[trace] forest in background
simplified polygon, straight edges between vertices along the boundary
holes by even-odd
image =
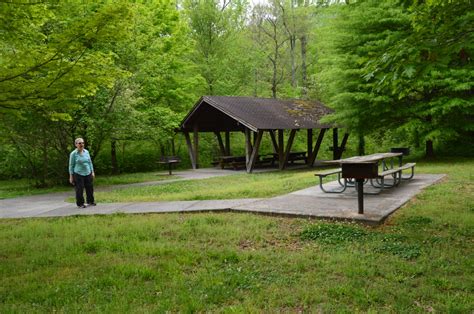
[[[0,179],[29,178],[38,186],[57,184],[67,180],[67,162],[75,137],[84,137],[99,174],[154,170],[158,156],[171,154],[172,142],[184,160],[188,160],[184,139],[173,131],[201,95],[214,95],[317,99],[337,111],[327,120],[345,127],[350,134],[348,152],[379,150],[384,147],[406,146],[429,156],[444,154],[472,156],[474,132],[473,71],[474,20],[471,0],[364,0],[358,1],[272,0],[254,6],[244,0],[161,0],[157,1],[97,1],[93,2],[15,1],[0,3],[0,120]],[[218,151],[217,143],[211,133],[200,142],[202,164],[209,163]],[[243,144],[243,136],[234,135],[233,142]]]

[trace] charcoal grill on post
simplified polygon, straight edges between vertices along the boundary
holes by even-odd
[[[356,180],[356,185],[358,196],[358,213],[363,215],[364,211],[363,192],[363,188],[364,180],[378,177],[378,162],[367,162],[365,163],[342,163],[341,167],[342,169],[342,177],[346,179],[350,179],[351,178]]]

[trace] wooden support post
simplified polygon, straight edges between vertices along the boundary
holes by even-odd
[[[195,164],[196,168],[194,169],[198,169],[199,167],[199,139],[198,126],[196,125],[194,125],[194,132],[193,130],[194,136],[194,150]]]
[[[278,130],[278,152],[279,168],[280,170],[284,169],[284,130]]]
[[[333,160],[339,159],[338,156],[339,156],[338,149],[339,151],[338,142],[338,128],[334,128],[333,131]]]
[[[283,166],[283,170],[285,168],[288,161],[289,155],[291,151],[291,149],[296,133],[297,130],[294,129],[290,131],[290,133],[285,151]]]
[[[273,153],[278,154],[278,145],[275,135],[275,131],[273,130],[271,130],[269,131],[272,143],[273,149]]]
[[[338,150],[338,155],[336,159],[340,159],[341,158],[343,153],[345,149],[345,148],[349,135],[348,133],[345,133],[342,140],[341,145]]]
[[[328,129],[321,129],[319,133],[317,141],[312,152],[311,156],[308,157],[308,166],[314,166],[314,163],[318,153],[320,149],[320,147],[326,131]]]
[[[229,156],[231,155],[230,140],[230,133],[231,132],[227,131],[225,133],[225,155]]]
[[[307,132],[307,155],[308,157],[305,164],[310,165],[309,160],[310,162],[310,156],[312,155],[313,143],[313,129],[308,129]]]
[[[263,136],[263,132],[262,130],[258,130],[258,131],[256,134],[256,135],[252,151],[249,162],[246,165],[247,173],[251,173],[253,169],[258,158],[258,152],[261,141]]]
[[[226,156],[226,150],[223,143],[221,134],[219,133],[221,132],[214,132],[214,133],[216,136],[218,141],[220,152],[220,153],[222,156]]]
[[[247,128],[245,128],[245,146],[246,160],[246,164],[248,164],[250,160],[250,155],[252,151],[251,138],[251,130]]]
[[[190,137],[189,132],[187,132],[185,131],[184,133],[187,146],[192,166],[193,169],[197,169],[196,164],[196,159],[195,159],[193,146]]]

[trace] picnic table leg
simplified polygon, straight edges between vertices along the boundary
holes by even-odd
[[[168,164],[169,168],[169,175],[172,175],[172,164],[170,163]]]
[[[357,188],[358,196],[358,212],[359,214],[363,214],[364,212],[364,206],[363,193],[363,189],[364,179],[356,179]]]

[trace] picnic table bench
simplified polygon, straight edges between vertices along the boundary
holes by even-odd
[[[222,169],[228,168],[232,168],[236,170],[246,167],[246,156],[220,156],[216,158],[210,163],[214,166],[218,166]],[[257,156],[256,164],[263,166],[263,165],[267,165],[274,166],[275,162],[278,161],[279,157],[277,153],[272,153],[268,154],[262,155]],[[306,152],[290,152],[288,156],[288,162],[292,164],[296,161],[303,160],[305,163],[307,159]]]
[[[295,161],[302,161],[306,162],[307,160],[306,152],[302,151],[298,152],[291,152],[289,153],[287,162],[294,164]],[[273,166],[275,162],[279,160],[279,155],[276,153],[270,153],[272,154],[263,155],[261,159],[260,158],[260,162],[270,162]]]
[[[219,165],[221,169],[224,169],[229,166],[236,170],[242,167],[245,167],[246,163],[246,157],[244,156],[219,156],[219,157],[215,159],[212,163],[214,165]]]
[[[292,165],[295,161],[301,161],[299,160],[306,162],[307,159],[306,152],[302,151],[300,152],[290,152],[288,158],[288,163],[289,161]]]
[[[160,164],[164,164],[168,165],[169,176],[170,175],[172,175],[172,165],[180,163],[181,161],[180,157],[176,156],[161,156],[157,163]]]
[[[323,192],[328,193],[341,193],[345,191],[347,187],[347,182],[345,179],[343,185],[340,180],[342,172],[342,168],[335,168],[337,169],[332,169],[316,173],[314,175],[319,177],[320,187]],[[342,187],[341,189],[337,190],[326,190],[323,186],[323,178],[324,178],[330,175],[334,175],[335,174],[339,175],[338,176],[338,182]]]
[[[373,183],[373,181],[371,181],[372,186],[381,188],[382,189],[385,187],[391,187],[396,186],[400,184],[401,180],[408,180],[414,177],[414,168],[416,165],[416,163],[408,163],[401,166],[396,167],[385,170],[382,172],[378,174],[378,178],[376,178],[381,180],[381,184],[376,181],[378,185],[378,186]],[[384,180],[386,176],[392,176],[393,178],[393,184],[389,185],[385,184]],[[408,177],[403,177],[402,175],[402,171],[407,169],[411,169],[411,175]]]

